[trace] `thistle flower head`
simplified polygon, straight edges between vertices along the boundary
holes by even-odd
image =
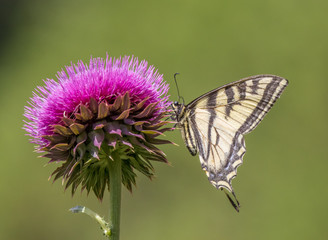
[[[47,79],[44,86],[36,89],[30,102],[25,108],[25,117],[29,120],[25,122],[24,128],[28,133],[38,152],[44,153],[43,157],[50,158],[50,162],[58,162],[62,163],[53,173],[55,180],[62,177],[66,187],[71,186],[73,195],[80,183],[83,189],[92,190],[98,198],[102,199],[105,188],[109,186],[109,179],[108,170],[113,152],[119,153],[122,163],[122,183],[131,191],[135,184],[136,170],[150,178],[154,175],[151,160],[163,162],[167,162],[164,153],[154,145],[171,142],[156,138],[172,128],[163,128],[168,122],[162,120],[168,113],[168,85],[163,81],[163,77],[151,66],[145,61],[139,62],[137,58],[126,57],[115,59],[107,56],[106,60],[92,57],[88,65],[80,61],[76,64],[66,67],[66,71],[62,70],[57,75],[58,81]]]

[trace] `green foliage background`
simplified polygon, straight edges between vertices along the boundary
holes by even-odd
[[[264,73],[280,75],[290,80],[290,84],[266,118],[252,134],[246,136],[247,153],[233,185],[242,206],[240,213],[236,213],[222,192],[211,186],[200,167],[198,157],[192,157],[184,146],[179,132],[170,133],[167,137],[178,143],[180,147],[170,146],[163,147],[172,165],[155,164],[157,178],[151,181],[142,176],[138,178],[138,186],[132,195],[128,191],[123,191],[121,238],[134,240],[203,239],[328,239],[327,219],[328,215],[327,169],[328,165],[327,150],[328,25],[327,14],[328,2],[321,0],[305,1],[289,0],[207,1],[184,0],[176,1],[74,1],[9,0],[0,2],[0,69],[1,77],[0,100],[2,104],[0,131],[1,149],[0,186],[0,239],[81,239],[104,239],[97,224],[87,216],[71,214],[68,209],[79,204],[85,205],[107,217],[108,205],[108,194],[101,204],[93,195],[79,194],[72,198],[69,191],[65,192],[59,181],[53,184],[47,180],[56,164],[45,166],[47,160],[38,157],[23,130],[23,108],[36,86],[42,84],[42,79],[55,78],[56,72],[65,66],[80,59],[88,61],[91,55],[95,57],[105,57],[107,51],[111,56],[134,55],[156,66],[171,85],[171,100],[177,99],[173,78],[174,72],[179,72],[180,89],[187,102],[209,90],[247,76]]]

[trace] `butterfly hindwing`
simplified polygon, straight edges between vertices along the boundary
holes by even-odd
[[[188,149],[193,156],[198,152],[203,170],[205,170],[209,180],[216,188],[225,188],[234,194],[231,184],[231,180],[236,176],[237,168],[242,162],[246,149],[243,135],[253,130],[265,116],[288,83],[287,79],[272,75],[260,75],[250,77],[234,82],[213,90],[199,97],[186,106],[184,108],[177,120],[182,130],[182,134]]]
[[[233,127],[227,124],[226,121],[218,121],[217,117],[215,117],[215,113],[209,114],[202,109],[195,109],[191,111],[191,127],[195,136],[197,147],[202,168],[206,173],[210,182],[217,188],[225,188],[232,192],[231,181],[236,175],[236,169],[242,162],[242,158],[246,150],[243,135],[239,132],[235,131]]]
[[[191,127],[191,126],[189,123],[190,119],[188,118],[184,121],[181,127],[181,130],[182,136],[187,147],[190,153],[194,156],[196,155],[198,151],[197,150],[197,144],[196,140],[195,133]]]

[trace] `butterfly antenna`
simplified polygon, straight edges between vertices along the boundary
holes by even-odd
[[[233,196],[235,200],[235,201],[233,200],[227,192],[226,189],[222,188],[222,189],[226,195],[229,201],[238,213],[239,211],[240,205],[238,200],[237,199],[235,194],[233,190],[231,193]]]
[[[174,76],[174,78],[177,90],[178,94],[178,102],[179,102],[181,98],[183,103],[185,106],[184,98],[180,96],[180,94],[177,82],[176,78],[176,74],[177,75],[181,73],[175,73]]]

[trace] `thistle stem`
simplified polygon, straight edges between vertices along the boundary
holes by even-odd
[[[122,177],[121,160],[120,156],[118,152],[114,151],[111,156],[113,160],[110,159],[110,165],[109,169],[110,181],[109,185],[110,187],[109,220],[110,227],[111,231],[110,240],[119,240],[120,228],[120,221],[121,199],[121,191]]]

